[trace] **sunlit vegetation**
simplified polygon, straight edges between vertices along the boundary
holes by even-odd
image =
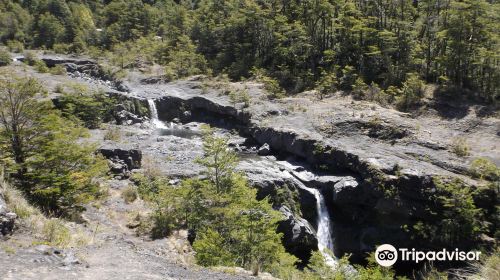
[[[104,62],[103,71],[111,77],[124,78],[131,70],[151,74],[152,69],[161,69],[154,73],[167,81],[203,74],[202,93],[214,88],[227,96],[233,105],[242,104],[245,108],[253,105],[248,89],[230,88],[229,82],[249,79],[260,84],[269,99],[276,101],[305,90],[313,90],[320,101],[340,92],[359,100],[367,100],[408,112],[417,109],[431,97],[473,101],[495,106],[500,98],[499,40],[499,5],[496,1],[474,0],[372,1],[357,0],[337,1],[222,1],[122,0],[100,1],[31,0],[33,1],[0,1],[0,68],[7,68],[12,62],[13,53],[24,54],[23,62],[42,76],[67,74],[63,65],[49,67],[30,49],[60,54],[84,54]],[[277,224],[283,217],[272,205],[285,205],[299,214],[298,194],[286,186],[276,189],[276,196],[258,200],[256,191],[242,174],[236,171],[237,155],[228,148],[228,140],[207,129],[204,134],[204,155],[196,161],[204,170],[204,177],[186,179],[174,187],[156,168],[145,166],[142,173],[134,173],[130,179],[136,184],[122,190],[121,197],[128,204],[142,199],[152,210],[139,218],[141,234],[148,234],[153,238],[163,238],[180,229],[189,231],[197,263],[204,266],[242,267],[256,274],[265,271],[284,279],[394,279],[395,271],[377,266],[370,255],[365,266],[350,267],[346,257],[341,259],[336,270],[329,267],[321,253],[315,251],[303,270],[297,269],[298,259],[286,252],[281,241],[282,235],[276,232]],[[35,78],[10,76],[2,72],[0,76],[0,166],[5,169],[7,183],[15,187],[3,192],[9,205],[44,243],[64,247],[74,242],[71,231],[59,217],[69,217],[82,211],[84,204],[102,196],[101,182],[108,168],[105,160],[96,153],[97,146],[86,143],[89,129],[103,128],[103,123],[114,121],[116,110],[125,110],[141,116],[148,115],[148,108],[138,101],[127,101],[74,84],[58,84],[55,89],[57,97],[48,102],[45,88]],[[497,205],[499,170],[495,163],[485,158],[469,158],[471,151],[467,138],[450,138],[448,150],[465,161],[472,160],[467,174],[482,185],[476,188],[459,179],[433,178],[431,192],[426,193],[425,219],[417,219],[406,225],[410,238],[448,247],[461,246],[473,248],[483,235],[500,237],[498,207],[483,208],[480,203]],[[495,278],[499,261],[497,252],[484,261],[472,278]],[[119,142],[122,136],[118,129],[109,129],[103,134],[104,140]],[[382,195],[398,200],[398,189],[387,186]],[[425,277],[440,279],[444,274],[431,269]],[[381,125],[379,118],[369,121],[370,128],[377,130]]]
[[[97,179],[106,173],[107,166],[106,162],[95,154],[95,146],[77,142],[83,137],[87,137],[88,133],[85,128],[66,118],[59,111],[54,109],[50,101],[41,101],[37,98],[46,91],[34,78],[22,79],[7,76],[0,81],[0,136],[2,156],[1,160],[13,182],[19,187],[30,201],[37,205],[47,212],[63,214],[78,211],[81,203],[99,195],[99,184]]]
[[[46,244],[63,248],[71,246],[84,246],[92,242],[91,237],[81,230],[70,230],[66,221],[58,218],[48,218],[36,207],[29,203],[21,192],[2,178],[0,178],[0,194],[5,200],[8,207],[18,215],[18,219],[17,223],[33,234],[35,239],[34,242],[37,243]]]
[[[248,78],[255,74],[253,69],[263,69],[262,81],[274,99],[283,95],[283,87],[289,94],[317,87],[321,98],[336,90],[367,90],[361,87],[362,83],[383,94],[374,99],[388,102],[383,96],[396,92],[395,105],[402,110],[409,110],[420,102],[423,83],[439,84],[439,92],[452,91],[453,95],[487,101],[497,101],[500,77],[498,69],[498,3],[484,0],[416,1],[383,2],[350,0],[346,2],[330,1],[173,1],[169,0],[155,1],[88,1],[81,3],[59,0],[25,2],[5,1],[0,4],[0,41],[14,51],[21,51],[25,48],[41,48],[52,49],[58,53],[86,53],[96,57],[106,56],[118,69],[141,68],[155,63],[163,66],[163,75],[170,80],[197,74],[225,73],[232,79]]]

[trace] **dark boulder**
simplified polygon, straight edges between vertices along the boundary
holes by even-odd
[[[109,159],[116,158],[123,160],[127,166],[129,170],[142,168],[141,167],[142,153],[140,150],[134,149],[127,150],[123,149],[117,149],[119,148],[113,149],[101,148],[99,151],[102,155]]]
[[[308,221],[294,215],[288,207],[283,206],[278,210],[285,216],[285,220],[279,222],[278,231],[283,233],[283,243],[287,251],[302,260],[307,261],[310,257],[313,251],[318,249],[318,243],[314,229]]]
[[[0,232],[2,235],[6,235],[11,234],[14,228],[14,224],[17,217],[16,213],[10,212],[7,208],[7,206],[1,194],[0,195]]]
[[[315,221],[317,221],[318,217],[317,210],[317,203],[316,198],[312,193],[308,191],[303,188],[299,187],[298,189],[299,195],[299,199],[301,214],[302,212],[302,217],[308,221],[312,222],[314,227],[316,226]]]
[[[101,148],[99,151],[103,156],[109,160],[110,171],[114,174],[119,175],[126,177],[130,175],[130,170],[141,168],[142,152],[140,150],[134,149],[127,150],[123,149],[111,148]]]

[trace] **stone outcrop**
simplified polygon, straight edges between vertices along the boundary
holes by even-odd
[[[130,149],[130,150],[115,148],[102,148],[98,150],[104,157],[108,159],[111,172],[116,175],[121,176],[128,177],[131,170],[141,168],[142,152],[136,149]]]
[[[111,74],[103,69],[104,68],[95,61],[91,59],[75,58],[68,56],[48,55],[44,55],[39,58],[50,68],[51,68],[57,65],[63,65],[68,73],[69,76],[86,80],[92,80],[115,90],[125,92],[129,90],[122,82],[118,80]],[[18,57],[18,61],[24,61],[25,57]]]
[[[118,105],[116,109],[114,110],[117,111],[113,114],[116,121],[116,124],[121,125],[129,125],[138,123],[142,123],[150,119],[143,117],[137,116],[136,114],[132,113],[125,109],[122,105]]]
[[[205,98],[197,96],[187,99],[185,99],[173,96],[165,96],[157,101],[157,107],[159,118],[162,120],[172,120],[176,118],[183,122],[194,121],[215,122],[219,125],[226,126],[230,125],[233,126],[241,123],[245,125],[249,124],[251,115],[248,113],[237,109],[232,106],[215,103]]]
[[[7,207],[5,200],[4,200],[2,195],[0,192],[0,234],[2,235],[6,235],[11,234],[14,228],[14,224],[17,217],[15,213],[8,210]]]
[[[288,252],[303,260],[307,260],[310,258],[312,251],[319,249],[315,231],[308,221],[293,214],[287,206],[282,206],[279,210],[285,218],[283,221],[279,222],[278,231],[283,232],[283,243]]]
[[[266,156],[270,154],[271,153],[269,145],[266,143],[260,147],[257,152],[258,154],[258,155],[262,156]]]

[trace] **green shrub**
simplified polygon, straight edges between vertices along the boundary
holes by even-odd
[[[391,104],[395,102],[397,97],[400,93],[400,91],[397,87],[393,86],[389,86],[384,92],[384,93],[387,98],[388,103]]]
[[[119,128],[117,127],[111,127],[113,128],[108,128],[104,136],[104,140],[109,140],[117,142],[120,141],[121,137],[121,132]]]
[[[70,52],[71,45],[62,43],[57,43],[53,45],[52,48],[53,51],[58,54],[66,54]]]
[[[329,73],[323,73],[322,77],[317,81],[316,86],[318,97],[321,100],[328,95],[335,92],[337,90],[338,84],[337,77],[334,71]]]
[[[470,242],[478,239],[481,233],[485,231],[484,224],[484,218],[481,209],[477,208],[474,202],[474,192],[472,188],[459,179],[443,178],[434,178],[433,182],[435,186],[435,190],[428,194],[428,204],[430,208],[427,211],[428,219],[419,221],[413,225],[413,229],[410,233],[416,237],[436,243],[451,247],[460,245],[471,244]]]
[[[55,246],[59,246],[64,247],[68,245],[71,240],[71,234],[69,230],[62,221],[56,218],[52,218],[54,219],[47,220],[43,226],[42,231],[43,236],[46,241]]]
[[[113,118],[113,111],[115,103],[115,99],[107,97],[103,92],[88,93],[85,88],[73,87],[72,89],[73,93],[64,93],[59,97],[55,103],[56,107],[61,110],[66,117],[75,117],[82,121],[85,127],[92,129],[99,128],[102,122],[110,120]]]
[[[147,196],[155,207],[151,217],[153,226],[151,233],[152,238],[162,238],[170,235],[173,230],[180,227],[184,212],[178,210],[181,210],[186,202],[183,198],[185,189],[177,188],[169,185],[167,181],[163,179],[153,181],[158,188],[157,190],[151,189],[150,195]],[[145,191],[143,188],[141,191]]]
[[[357,78],[353,85],[352,86],[351,95],[352,93],[353,98],[358,99],[362,99],[360,100],[366,99],[366,93],[368,90],[368,86],[361,78]]]
[[[196,47],[188,36],[182,34],[178,39],[175,45],[170,48],[166,57],[165,76],[168,80],[172,80],[195,75],[207,73],[209,72],[207,62],[204,56],[196,52]]]
[[[4,110],[0,117],[0,121],[8,127],[21,121],[25,124],[17,130],[4,131],[0,136],[0,141],[10,145],[1,145],[0,150],[8,165],[8,172],[16,172],[18,186],[30,200],[48,213],[53,213],[57,215],[70,214],[82,210],[81,204],[99,196],[99,185],[97,180],[104,175],[107,170],[107,162],[101,157],[95,154],[96,147],[83,141],[82,138],[89,136],[88,131],[84,128],[67,119],[62,117],[59,111],[53,109],[50,101],[40,101],[41,93],[45,92],[42,86],[33,78],[14,78],[0,81],[0,108],[7,108],[13,106],[13,101],[24,105],[19,108],[21,113],[15,114]],[[14,139],[22,139],[21,143],[15,144]]]
[[[285,184],[286,185],[280,186],[275,186],[276,193],[269,198],[271,203],[275,206],[279,206],[284,205],[288,207],[294,214],[301,214],[301,210],[299,200],[299,196],[298,192],[295,188]]]
[[[5,66],[9,65],[12,61],[12,59],[9,53],[6,51],[2,49],[0,49],[0,66]]]
[[[229,93],[229,97],[231,101],[234,105],[238,103],[243,103],[245,108],[250,106],[250,97],[247,89],[243,89],[245,90],[233,90]]]
[[[182,227],[197,233],[193,246],[196,252],[196,259],[199,264],[207,266],[232,266],[237,265],[251,270],[256,274],[260,271],[277,271],[277,266],[281,264],[293,264],[297,259],[286,253],[281,242],[282,235],[276,233],[277,223],[283,217],[280,213],[274,210],[266,198],[260,201],[256,200],[256,189],[250,187],[244,177],[235,170],[237,159],[235,153],[227,148],[227,139],[214,136],[212,130],[205,130],[204,137],[204,148],[205,156],[196,161],[206,168],[206,179],[186,179],[177,187],[169,186],[165,181],[161,181],[141,175],[133,180],[139,180],[139,193],[144,192],[154,194],[146,196],[155,209],[151,217],[154,224],[152,232],[153,237],[162,237],[171,233],[174,229]]]
[[[455,154],[460,157],[464,157],[470,155],[470,148],[468,144],[466,139],[461,137],[457,137],[453,139],[451,143],[451,151]]]
[[[205,232],[201,232],[194,243],[193,248],[196,252],[196,257],[197,263],[203,266],[236,266],[237,255],[233,255],[230,251],[222,250],[220,248],[224,248],[226,241],[219,233],[211,229],[207,229]]]
[[[141,199],[147,201],[152,202],[156,199],[158,194],[163,187],[167,185],[167,179],[163,177],[159,176],[159,174],[155,172],[152,172],[156,175],[150,176],[137,173],[132,175],[131,179],[137,187],[138,193]]]
[[[425,86],[424,82],[419,78],[418,74],[414,73],[409,73],[406,80],[403,85],[399,93],[400,93],[396,100],[396,105],[401,111],[406,111],[414,107],[419,104],[423,96],[424,96]]]
[[[358,273],[356,279],[363,280],[392,280],[396,279],[394,271],[390,268],[381,266],[376,263],[375,258],[375,254],[371,253],[367,259],[369,263],[365,267],[361,266],[356,266]],[[402,280],[403,278],[397,278]]]
[[[292,257],[286,253],[281,242],[281,234],[276,233],[277,222],[282,218],[281,214],[274,210],[266,198],[260,201],[256,200],[256,189],[249,187],[245,178],[235,171],[237,160],[235,153],[227,149],[227,139],[214,136],[209,129],[204,136],[204,158],[198,160],[199,163],[207,168],[206,173],[207,179],[198,179],[183,181],[184,195],[184,202],[178,204],[183,207],[188,228],[196,231],[200,236],[193,245],[197,253],[196,257],[198,262],[205,265],[230,265],[236,263],[247,269],[251,269],[256,274],[260,271],[268,271],[285,256]],[[205,201],[210,201],[209,205]]]
[[[64,75],[68,72],[66,72],[66,68],[62,65],[60,64],[58,64],[53,67],[49,69],[49,72],[54,75]]]
[[[38,60],[38,59],[35,53],[31,51],[26,51],[24,54],[24,63],[25,63],[33,67]]]
[[[267,76],[264,76],[261,81],[264,85],[264,87],[267,92],[270,99],[277,99],[285,97],[285,92],[281,87],[279,84],[278,80],[275,79]]]
[[[390,94],[380,88],[376,83],[372,82],[367,88],[366,92],[365,93],[365,99],[368,100],[376,102],[382,105],[386,105],[392,102],[391,99],[392,99]],[[393,89],[389,89],[387,90],[391,90]]]
[[[37,60],[34,65],[34,67],[37,72],[44,73],[48,73],[49,71],[49,69],[46,64],[43,60]]]
[[[269,99],[277,99],[285,97],[285,92],[281,87],[279,84],[278,80],[271,77],[267,75],[265,70],[256,68],[254,68],[251,72],[254,78],[258,81],[262,83]]]
[[[352,90],[355,83],[358,78],[358,76],[354,67],[347,65],[349,66],[345,66],[342,70],[342,76],[339,84],[341,89],[344,90],[348,91]]]
[[[141,221],[142,228],[138,229],[142,232],[148,231],[152,238],[162,238],[168,236],[175,229],[179,228],[180,222],[180,217],[183,213],[179,210],[182,209],[181,203],[183,203],[182,194],[182,189],[175,188],[169,185],[166,178],[157,176],[149,176],[141,174],[135,174],[132,176],[132,180],[137,186],[137,193],[143,200],[151,204],[153,208],[153,212],[149,216],[146,221]]]
[[[128,186],[122,190],[121,196],[124,200],[127,203],[131,203],[135,201],[138,197],[137,189],[133,186]]]
[[[486,158],[477,158],[471,163],[471,167],[470,168],[472,173],[476,178],[489,180],[492,181],[496,181],[500,179],[500,168],[497,167],[495,163],[494,163],[490,160]]]
[[[8,40],[6,45],[10,52],[20,53],[24,51],[24,47],[23,43],[20,42],[16,40]]]
[[[178,228],[176,221],[175,216],[171,211],[165,212],[159,211],[155,211],[151,217],[153,223],[151,231],[151,237],[155,239],[162,238],[166,237],[170,235],[174,229]]]
[[[37,124],[37,131],[44,131],[43,136],[35,138],[33,144],[37,146],[32,152],[33,156],[27,162],[30,169],[25,176],[34,188],[29,193],[31,199],[47,212],[52,212],[62,214],[70,214],[82,210],[79,205],[93,199],[100,195],[100,189],[97,179],[103,176],[107,170],[107,162],[102,157],[95,154],[96,147],[92,144],[82,143],[81,138],[89,136],[86,129],[62,117],[56,112],[43,116]]]

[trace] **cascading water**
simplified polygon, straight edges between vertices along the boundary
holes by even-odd
[[[151,122],[156,128],[165,129],[169,128],[160,120],[159,121],[158,114],[154,100],[150,99],[148,99],[148,106],[149,104]]]
[[[302,187],[306,190],[312,194],[313,194],[316,200],[316,204],[318,220],[317,230],[318,248],[323,255],[326,261],[326,263],[332,267],[336,266],[337,262],[330,254],[325,251],[326,248],[333,254],[333,244],[329,212],[326,206],[324,198],[320,191],[316,189],[303,186]]]

